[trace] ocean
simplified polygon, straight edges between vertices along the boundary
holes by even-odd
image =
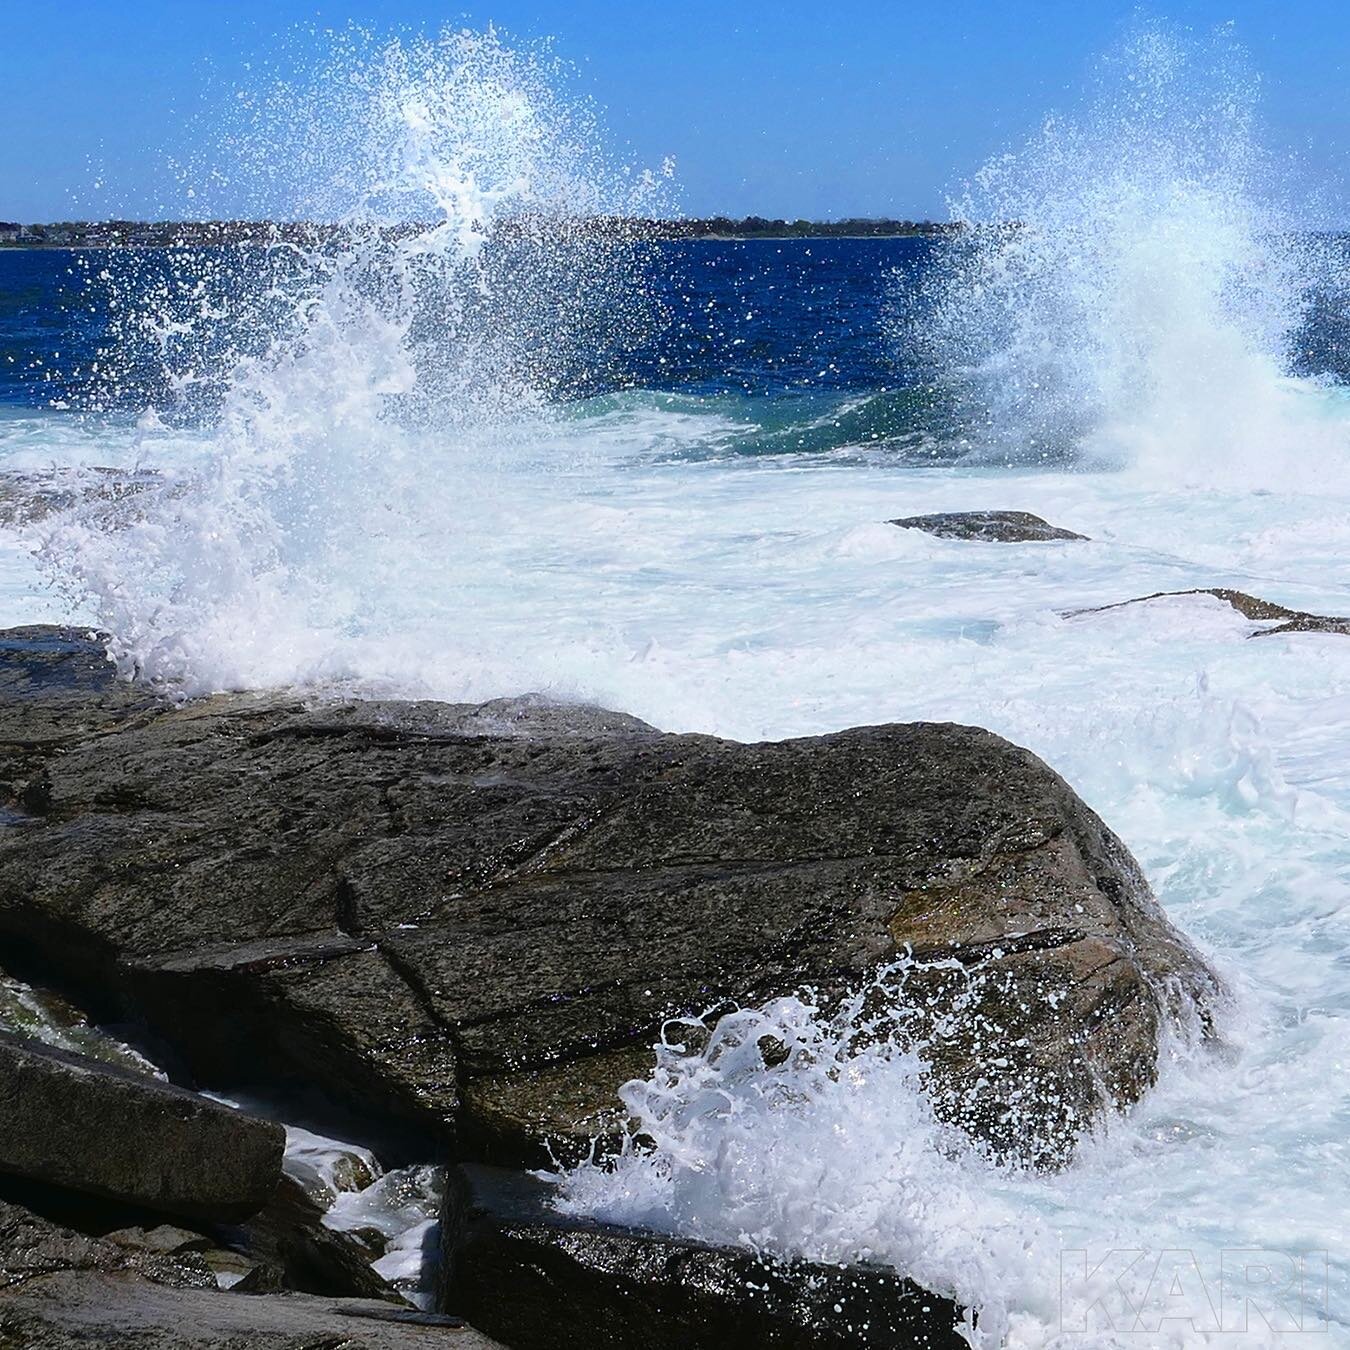
[[[661,242],[585,224],[624,196],[568,135],[552,135],[559,107],[494,44],[386,64],[371,86],[388,92],[360,152],[388,171],[347,213],[340,240],[310,250],[0,251],[0,472],[7,491],[57,493],[56,510],[0,529],[0,622],[97,625],[124,673],[184,694],[296,684],[351,693],[475,700],[534,690],[634,713],[661,728],[757,741],[891,721],[948,720],[986,727],[1043,756],[1129,845],[1173,921],[1199,944],[1233,991],[1215,1043],[1169,1045],[1159,1084],[1132,1113],[1104,1124],[1062,1174],[1038,1174],[945,1150],[909,1071],[878,1061],[845,1078],[804,1079],[795,1105],[745,1131],[734,1105],[744,1085],[689,1073],[685,1132],[659,1153],[570,1178],[570,1203],[592,1214],[819,1259],[885,1261],[981,1310],[974,1345],[1279,1345],[1308,1330],[1350,1347],[1350,1074],[1350,639],[1334,632],[1269,634],[1214,595],[1182,594],[1088,614],[1136,597],[1227,587],[1325,616],[1350,614],[1350,336],[1343,284],[1350,241],[1302,226],[1258,150],[1231,74],[1160,59],[1152,38],[1129,58],[1155,78],[1102,93],[978,176],[957,213],[993,223],[959,237]],[[1008,545],[947,539],[887,523],[900,516],[990,509],[1031,511],[1087,540]],[[1245,1302],[1233,1262],[1259,1252],[1271,1282]],[[1098,1267],[1120,1278],[1105,1314],[1081,1276]],[[502,238],[486,225],[522,212],[535,223]]]

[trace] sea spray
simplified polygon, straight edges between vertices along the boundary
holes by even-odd
[[[1004,1281],[1025,1278],[1025,1232],[1016,1211],[989,1193],[998,1170],[974,1141],[940,1120],[924,1087],[928,1072],[918,1049],[878,1029],[865,1007],[879,993],[891,1012],[902,1011],[907,962],[879,972],[876,984],[828,1012],[810,994],[777,999],[763,1007],[729,1011],[718,1019],[675,1019],[664,1028],[651,1079],[628,1083],[620,1092],[631,1122],[619,1157],[593,1160],[562,1176],[561,1207],[566,1211],[711,1242],[749,1246],[768,1256],[844,1264],[861,1261],[890,1264],[926,1287],[982,1309],[978,1345],[998,1346],[1007,1328],[1006,1314],[988,1294]]]
[[[1268,485],[1325,471],[1328,454],[1345,463],[1349,449],[1343,424],[1329,427],[1308,395],[1286,379],[1314,288],[1334,283],[1328,256],[1303,230],[1308,211],[1284,198],[1272,158],[1261,148],[1257,116],[1259,83],[1224,30],[1205,40],[1145,23],[1097,66],[1081,113],[1050,116],[1023,149],[989,160],[953,204],[953,216],[968,228],[925,288],[917,331],[939,383],[956,393],[972,458],[993,463],[1136,467],[1158,481]]]
[[[1210,1136],[1178,1106],[1202,1083],[1202,1096],[1223,1095],[1232,1058],[1200,1050],[1199,1028],[1180,1024],[1162,1033],[1161,1082],[1139,1119],[1108,1117],[1081,1138],[1079,1161],[1063,1173],[1044,1172],[995,1155],[943,1119],[927,1070],[924,1045],[888,1035],[868,1008],[878,992],[891,1004],[881,1023],[905,1014],[908,958],[880,970],[874,987],[829,1008],[807,993],[707,1018],[674,1019],[663,1030],[652,1075],[620,1089],[630,1122],[617,1155],[598,1155],[558,1177],[562,1212],[708,1242],[748,1247],[769,1258],[887,1265],[968,1309],[959,1331],[976,1350],[1125,1350],[1142,1338],[1162,1350],[1237,1343],[1249,1348],[1281,1344],[1298,1307],[1235,1308],[1231,1299],[1243,1289],[1214,1280],[1221,1260],[1204,1219],[1171,1212],[1149,1171],[1158,1141],[1189,1155],[1193,1167],[1212,1166]]]
[[[141,419],[148,454],[170,428],[198,437],[159,484],[123,512],[103,501],[63,516],[48,532],[42,552],[60,580],[112,634],[112,653],[124,671],[189,689],[286,679],[301,664],[343,675],[342,638],[385,631],[404,615],[392,579],[443,552],[458,526],[481,515],[481,495],[496,493],[496,475],[557,401],[587,388],[592,366],[649,330],[655,310],[642,285],[643,241],[630,219],[650,202],[656,179],[611,167],[593,144],[594,113],[557,89],[557,65],[508,49],[496,35],[449,31],[434,40],[394,41],[380,48],[347,33],[308,82],[277,86],[246,108],[228,150],[245,183],[267,169],[260,204],[313,224],[309,241],[280,229],[270,246],[129,259],[130,279],[106,268],[102,281],[140,300],[119,309],[105,376],[116,387],[129,363],[156,372],[146,386],[160,396]]]

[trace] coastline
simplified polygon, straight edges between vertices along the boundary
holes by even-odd
[[[283,243],[316,246],[341,232],[341,227],[330,223],[249,221],[116,222],[75,221],[52,224],[15,225],[7,222],[0,230],[0,250],[101,249],[135,249]],[[657,242],[683,242],[703,239],[715,242],[742,242],[757,239],[863,239],[947,236],[961,231],[963,226],[950,222],[855,218],[838,221],[791,221],[753,216],[738,219],[719,216],[685,219],[596,216],[588,220],[598,234],[633,234]],[[389,228],[394,236],[422,228],[415,222]],[[508,235],[520,226],[520,222],[504,221],[498,226]]]

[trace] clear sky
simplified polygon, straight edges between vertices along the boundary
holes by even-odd
[[[577,66],[580,87],[604,106],[615,144],[648,164],[675,157],[683,207],[690,212],[825,218],[849,215],[944,216],[946,193],[989,156],[1020,141],[1050,108],[1066,104],[1089,64],[1139,11],[1205,31],[1230,19],[1266,83],[1264,113],[1275,148],[1297,154],[1343,224],[1350,214],[1350,0],[1169,0],[1145,10],[1122,0],[833,0],[471,0],[462,7],[406,0],[34,0],[9,5],[0,24],[0,86],[4,99],[0,155],[0,218],[34,221],[89,215],[155,216],[184,210],[166,188],[165,155],[182,151],[183,126],[202,106],[202,91],[244,83],[292,25],[310,23],[433,30],[445,22],[497,26],[527,38],[553,37],[558,55]]]

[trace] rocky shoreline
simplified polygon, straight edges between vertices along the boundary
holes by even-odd
[[[195,1345],[314,1345],[341,1318],[347,1345],[422,1345],[444,1340],[458,1317],[505,1346],[764,1345],[958,1344],[959,1307],[890,1271],[809,1269],[562,1218],[522,1172],[615,1144],[627,1128],[617,1089],[649,1073],[661,1025],[811,988],[824,1007],[872,984],[865,1038],[883,1034],[923,1057],[935,1110],[995,1155],[1046,1168],[1063,1162],[1094,1118],[1130,1106],[1155,1081],[1165,1028],[1209,1029],[1221,986],[1192,945],[1168,923],[1127,849],[1046,764],[985,730],[942,724],[887,725],[758,746],[658,731],[628,716],[529,697],[476,705],[319,701],[293,693],[224,695],[180,704],[116,679],[96,635],[51,627],[0,632],[0,963],[14,976],[58,991],[98,1020],[135,1024],[177,1087],[6,1037],[0,1043],[0,1346],[108,1344],[110,1327],[141,1345]],[[448,1164],[437,1310],[408,1308],[286,1179],[277,1128],[190,1095],[198,1088],[292,1102],[399,1159]],[[222,1116],[253,1142],[250,1178],[201,1208],[106,1172],[100,1140],[116,1107],[126,1164],[184,1149],[209,1181],[227,1154]],[[73,1079],[97,1109],[66,1109]],[[891,986],[875,974],[899,962],[905,979]]]

